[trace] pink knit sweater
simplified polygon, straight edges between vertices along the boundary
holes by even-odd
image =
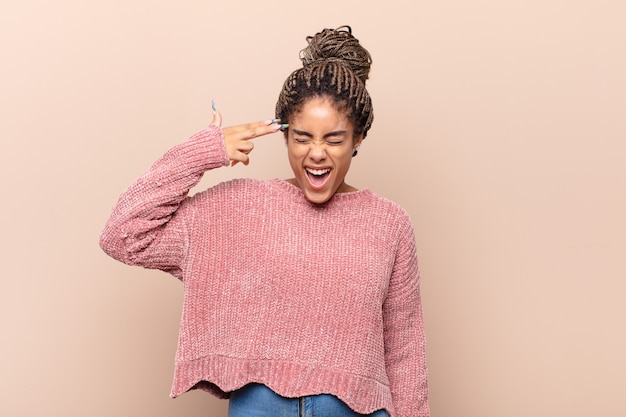
[[[202,388],[220,397],[228,397],[228,392],[251,382],[261,382],[283,396],[294,397],[324,393],[334,394],[359,413],[370,413],[383,407],[394,417],[420,417],[429,415],[425,348],[414,234],[408,214],[395,204],[366,190],[336,195],[324,205],[310,204],[300,189],[282,180],[261,181],[248,179],[228,181],[189,197],[188,193],[207,170],[229,164],[220,128],[210,127],[171,149],[121,195],[99,239],[102,249],[124,263],[165,270],[183,281],[184,301],[172,391],[173,398],[191,389]]]

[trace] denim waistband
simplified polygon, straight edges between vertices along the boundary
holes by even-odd
[[[231,393],[228,413],[228,417],[388,417],[386,410],[379,410],[371,414],[360,414],[351,409],[337,397],[329,394],[314,395],[297,398],[288,398],[280,396],[264,385],[252,383],[245,386]]]

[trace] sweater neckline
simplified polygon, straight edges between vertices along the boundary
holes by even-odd
[[[335,203],[354,201],[364,198],[370,197],[373,193],[369,188],[365,188],[350,192],[336,193],[326,203],[318,204],[311,203],[306,197],[302,189],[282,179],[275,178],[272,182],[289,194],[314,206],[323,206]]]

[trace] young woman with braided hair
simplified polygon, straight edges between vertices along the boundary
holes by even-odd
[[[323,30],[307,39],[309,46],[300,52],[303,65],[286,79],[276,107],[276,119],[221,129],[221,114],[216,110],[211,125],[170,150],[121,195],[100,238],[101,247],[111,256],[125,263],[164,270],[183,281],[185,295],[172,391],[173,398],[191,389],[203,389],[223,398],[230,398],[229,417],[302,416],[358,416],[429,417],[425,346],[414,233],[408,214],[400,207],[366,189],[358,190],[344,182],[349,167],[373,121],[372,103],[365,87],[372,58],[347,27]],[[253,146],[251,139],[283,130],[294,178],[286,180],[237,179],[225,182],[189,197],[188,192],[208,170],[240,162],[247,165]]]

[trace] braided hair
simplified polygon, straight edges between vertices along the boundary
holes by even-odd
[[[370,54],[353,35],[350,26],[342,26],[336,29],[324,29],[313,36],[307,36],[308,46],[299,53],[303,66],[291,73],[284,84],[276,106],[276,117],[287,123],[290,117],[301,110],[305,103],[312,98],[329,98],[337,109],[344,112],[353,125],[355,138],[362,134],[365,138],[373,120],[373,110],[371,100],[365,85],[372,61]]]

